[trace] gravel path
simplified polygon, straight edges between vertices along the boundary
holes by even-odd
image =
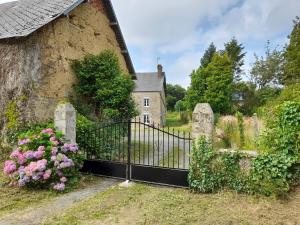
[[[150,146],[149,153],[147,147],[144,154],[144,159],[140,159],[140,164],[149,165],[156,165],[154,166],[162,165],[163,161],[166,163],[168,162],[168,156],[169,158],[169,166],[165,163],[164,166],[169,167],[173,167],[172,162],[173,164],[173,158],[175,158],[175,163],[174,167],[176,168],[187,169],[189,166],[189,154],[191,150],[192,141],[180,139],[175,136],[173,141],[173,136],[165,134],[155,132],[155,133],[146,131],[141,130],[140,133],[138,131],[132,133],[132,141],[143,143],[147,145],[149,141]],[[135,162],[139,162],[137,158]]]
[[[120,181],[113,179],[103,178],[97,183],[84,189],[72,192],[61,196],[56,199],[55,200],[37,207],[18,212],[11,215],[8,215],[0,219],[0,225],[38,225],[42,223],[42,221],[50,215],[70,207],[74,202],[82,200],[92,196],[98,193],[106,190],[120,182]]]

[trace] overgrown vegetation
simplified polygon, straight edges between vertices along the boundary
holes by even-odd
[[[300,153],[299,149],[300,143],[300,102],[286,102],[278,107],[277,114],[267,124],[266,132],[262,138],[261,144],[266,152],[253,160],[252,166],[248,174],[242,171],[239,164],[242,155],[238,153],[225,153],[221,156],[204,138],[200,138],[198,143],[193,147],[192,160],[190,167],[189,180],[190,186],[193,190],[201,192],[214,192],[227,187],[233,190],[259,194],[280,196],[284,195],[292,189],[299,182],[300,174]]]

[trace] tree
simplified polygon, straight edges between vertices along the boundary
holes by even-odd
[[[185,101],[181,100],[177,101],[175,105],[175,109],[177,112],[181,112],[186,110],[186,105]]]
[[[282,83],[283,74],[284,62],[283,52],[281,50],[277,50],[276,48],[272,50],[270,48],[270,42],[267,42],[265,54],[265,57],[261,57],[259,58],[256,54],[255,57],[255,63],[254,63],[250,72],[251,78],[258,88],[260,89],[264,88],[268,86],[272,86],[277,85]]]
[[[166,93],[167,109],[172,111],[173,110],[174,110],[175,105],[177,101],[184,99],[184,98],[186,94],[186,90],[182,87],[181,86],[176,84],[177,85],[167,84],[166,89]]]
[[[227,113],[231,112],[232,85],[233,81],[233,76],[232,63],[226,53],[224,54],[215,54],[213,58],[211,63],[206,67],[204,72],[206,75],[206,89],[204,95],[205,102],[208,102],[211,106],[214,112],[219,113]]]
[[[232,63],[233,67],[234,75],[234,79],[235,81],[239,81],[241,80],[241,76],[242,70],[241,68],[244,64],[244,58],[246,54],[246,52],[243,52],[244,48],[243,45],[238,43],[237,39],[236,39],[233,37],[229,42],[225,43],[225,51],[223,52],[227,53],[228,56]]]
[[[203,56],[200,61],[201,62],[200,67],[203,68],[207,66],[212,60],[213,57],[216,52],[216,48],[213,42],[209,45],[209,46],[207,50],[205,52]]]
[[[205,67],[201,67],[196,70],[193,71],[191,75],[191,86],[188,88],[186,97],[187,107],[189,111],[193,111],[197,103],[203,102],[204,100],[204,96],[206,88],[206,74],[204,73]]]
[[[233,75],[232,64],[227,54],[216,53],[213,57],[211,62],[205,67],[201,67],[197,70],[192,73],[191,78],[191,86],[188,90],[187,97],[186,99],[189,110],[193,110],[196,104],[202,102],[209,102],[214,112],[225,113],[231,112],[231,103],[232,91]]]
[[[132,94],[134,87],[134,83],[129,75],[122,74],[118,59],[114,52],[107,50],[97,55],[89,55],[80,60],[74,60],[71,66],[79,82],[75,86],[76,93],[85,99],[88,103],[92,105],[95,113],[99,119],[106,119],[119,120],[131,118],[136,114],[135,105],[132,98]]]
[[[299,83],[300,81],[300,53],[299,55],[300,49],[300,18],[296,17],[294,21],[294,26],[292,31],[290,37],[289,36],[290,41],[286,49],[286,51],[284,55],[286,62],[284,69],[284,74],[283,83],[286,84]]]

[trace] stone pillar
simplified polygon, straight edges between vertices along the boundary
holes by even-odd
[[[202,136],[205,136],[207,140],[212,140],[213,136],[214,128],[214,114],[211,107],[208,103],[198,103],[195,108],[193,112],[192,119],[192,137],[196,139]]]
[[[71,103],[64,103],[62,104],[58,104],[55,111],[54,120],[55,128],[60,131],[65,135],[65,139],[70,143],[76,143],[76,111]]]

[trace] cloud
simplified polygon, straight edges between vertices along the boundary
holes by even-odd
[[[128,43],[130,52],[133,48],[134,54],[133,61],[138,71],[143,68],[153,68],[155,71],[156,57],[160,56],[165,66],[168,79],[171,83],[182,83],[186,87],[189,82],[189,75],[191,71],[199,66],[199,61],[202,55],[209,43],[214,42],[219,49],[223,47],[225,42],[234,36],[243,43],[248,54],[245,60],[245,69],[247,73],[254,59],[253,54],[256,53],[260,55],[264,53],[264,47],[267,40],[275,44],[283,44],[287,42],[287,36],[290,32],[292,28],[292,21],[295,16],[300,14],[300,0],[225,0],[221,1],[217,0],[188,0],[182,1],[166,0],[162,1],[156,0],[130,0],[124,1],[116,0],[112,0],[127,43]],[[139,58],[138,63],[136,63],[135,57]],[[146,56],[149,60],[142,60]],[[142,61],[148,62],[143,65]]]
[[[247,73],[254,59],[253,54],[263,55],[266,41],[270,40],[274,45],[287,43],[287,35],[291,32],[292,26],[292,21],[296,15],[300,15],[300,0],[294,0],[187,0],[182,1],[176,0],[111,0],[113,4],[134,64],[137,71],[150,71],[156,70],[157,57],[160,57],[160,61],[164,66],[168,77],[168,81],[172,83],[178,83],[187,86],[189,82],[189,75],[193,70],[199,66],[199,61],[203,53],[210,43],[214,42],[219,49],[223,48],[225,42],[234,36],[244,44],[247,55],[245,59],[245,69]],[[0,3],[6,2],[9,0],[0,0]]]

